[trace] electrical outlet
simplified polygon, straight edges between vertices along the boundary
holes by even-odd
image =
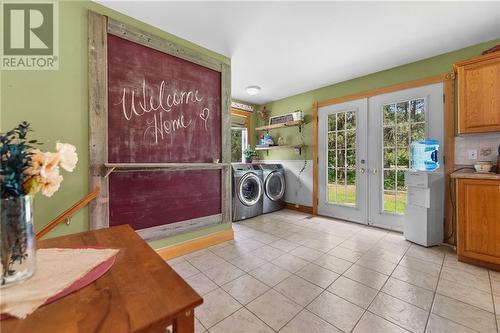
[[[477,150],[473,149],[469,150],[468,151],[468,159],[471,160],[476,160],[477,158]]]

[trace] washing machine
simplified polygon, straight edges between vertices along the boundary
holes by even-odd
[[[255,164],[232,164],[233,182],[233,221],[237,221],[257,216],[262,214],[263,206],[263,172],[259,165]]]
[[[263,214],[268,213],[276,211],[284,208],[285,204],[284,198],[285,190],[285,170],[281,164],[261,164],[260,166],[263,172],[263,184],[264,189],[263,202]]]

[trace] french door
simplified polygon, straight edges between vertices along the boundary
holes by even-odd
[[[368,206],[367,189],[367,98],[344,103],[332,105],[319,109],[318,120],[318,155],[319,159],[318,168],[318,181],[319,185],[318,190],[318,211],[320,215],[325,215],[361,223],[367,223],[367,210]]]
[[[410,167],[410,146],[411,142],[428,138],[436,139],[443,143],[443,86],[439,83],[395,92],[320,108],[318,122],[318,213],[324,215],[401,231],[403,230],[406,199],[406,188],[403,175]],[[439,156],[440,167],[443,157]]]

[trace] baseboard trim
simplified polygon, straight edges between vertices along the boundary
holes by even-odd
[[[290,203],[286,203],[286,208],[288,209],[297,211],[308,214],[313,215],[313,208],[309,206],[307,206],[296,204]]]
[[[231,227],[229,229],[217,232],[204,236],[193,239],[162,248],[156,249],[156,251],[164,260],[168,260],[180,256],[226,241],[234,239],[234,233]]]

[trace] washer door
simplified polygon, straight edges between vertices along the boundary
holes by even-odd
[[[241,179],[238,185],[237,191],[239,200],[247,206],[252,206],[258,202],[262,194],[262,183],[260,178],[256,174],[252,173],[246,173]]]
[[[282,172],[273,171],[267,176],[265,183],[265,192],[267,196],[270,200],[275,201],[281,200],[284,194],[285,190],[285,181]]]

